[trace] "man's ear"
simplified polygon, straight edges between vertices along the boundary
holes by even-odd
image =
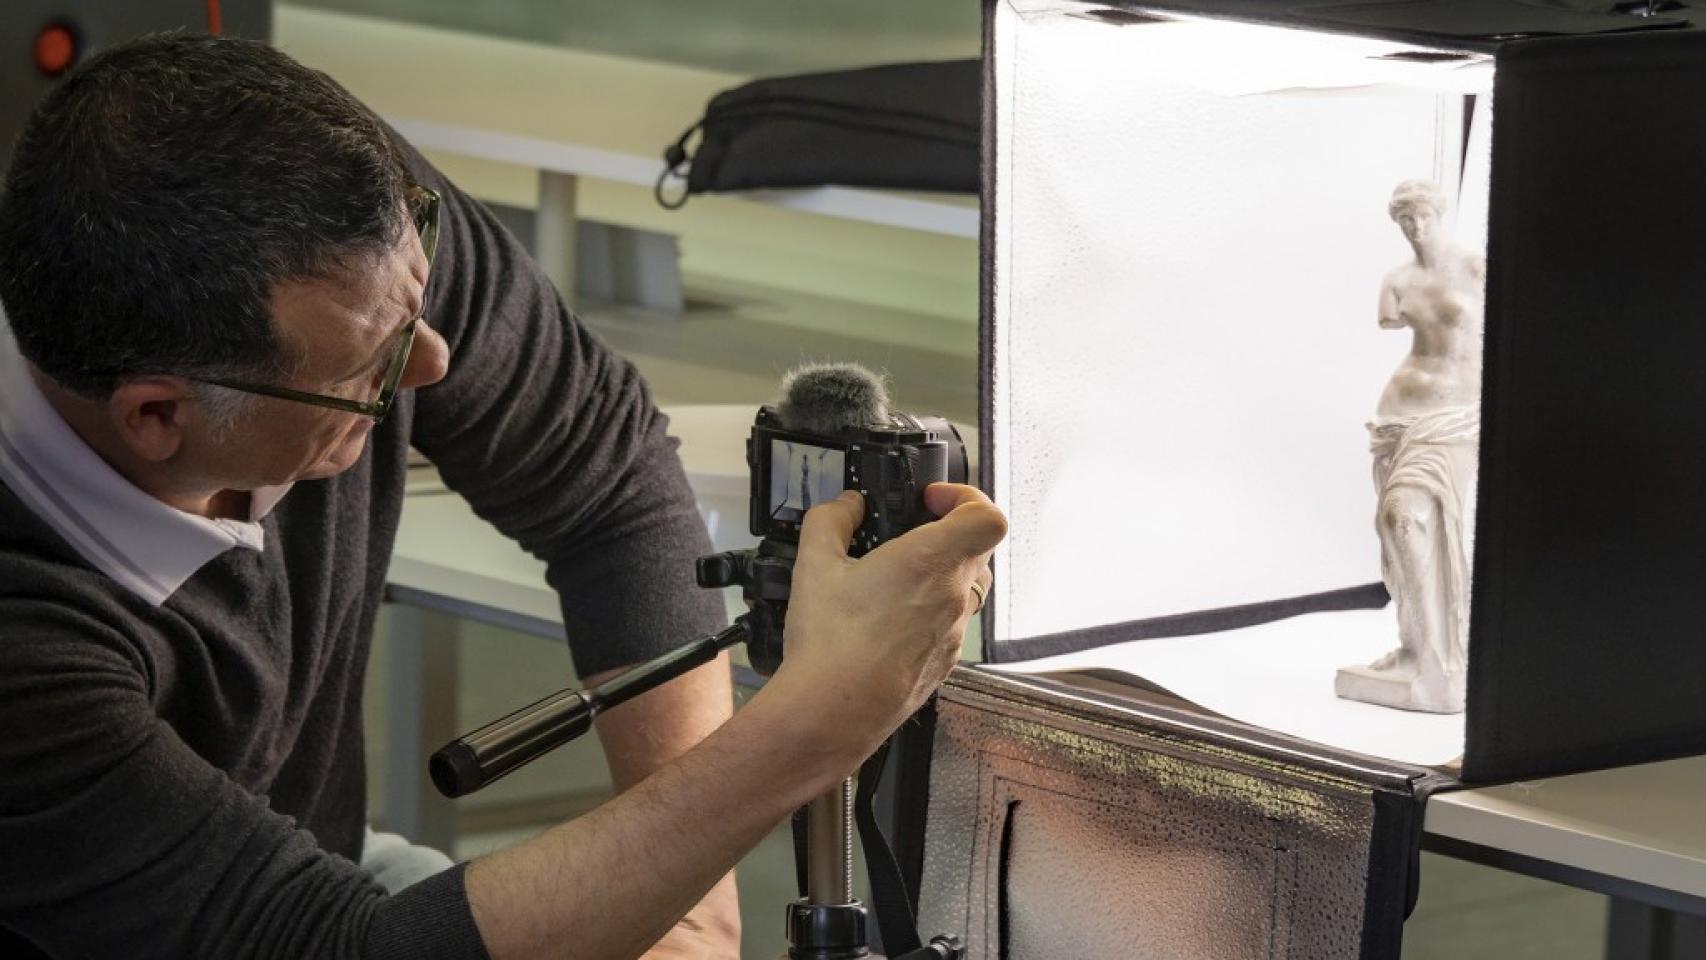
[[[197,423],[188,382],[178,377],[152,376],[125,380],[115,388],[107,404],[107,413],[115,431],[135,454],[150,462],[162,462],[174,456],[181,448],[188,430]]]

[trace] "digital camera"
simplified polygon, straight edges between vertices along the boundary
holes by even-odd
[[[830,433],[810,433],[786,428],[775,406],[760,408],[747,443],[747,459],[751,472],[750,531],[754,536],[796,544],[804,514],[814,505],[834,499],[846,489],[858,490],[865,498],[865,516],[853,538],[848,553],[856,557],[935,517],[924,503],[923,492],[931,482],[966,483],[969,465],[961,436],[946,419],[889,411],[883,420]]]

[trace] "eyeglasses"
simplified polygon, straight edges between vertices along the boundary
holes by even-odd
[[[385,373],[377,398],[366,402],[273,386],[215,378],[189,378],[201,382],[247,393],[283,399],[368,416],[377,424],[385,419],[392,407],[400,381],[408,360],[420,319],[418,315],[399,332],[397,345],[385,369]],[[430,271],[438,243],[441,209],[440,195],[426,187],[412,186],[405,197],[411,208]]]

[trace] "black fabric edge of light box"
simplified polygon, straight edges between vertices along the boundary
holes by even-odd
[[[980,174],[979,279],[979,400],[979,487],[993,499],[996,495],[993,465],[998,447],[994,429],[994,350],[993,346],[995,269],[994,260],[996,211],[995,207],[997,110],[994,95],[995,88],[994,13],[997,0],[982,0],[982,66]],[[981,652],[984,660],[992,660],[997,614],[995,604],[987,604],[980,617],[982,637]],[[1001,572],[992,560],[993,575],[999,577]]]
[[[1445,774],[1430,772],[1416,775],[1410,782],[1410,795],[1376,789],[1371,797],[1375,810],[1373,831],[1370,840],[1361,952],[1362,960],[1398,960],[1401,954],[1404,924],[1417,905],[1421,887],[1420,868],[1426,805],[1433,794],[1459,788],[1463,785]]]
[[[1415,0],[1389,0],[1383,3],[1359,3],[1354,0],[1295,0],[1291,3],[1277,3],[1272,0],[1083,0],[1087,6],[1106,6],[1150,12],[1203,15],[1249,23],[1293,28],[1304,27],[1318,32],[1346,34],[1430,47],[1490,53],[1519,33],[1540,36],[1600,36],[1612,33],[1648,32],[1690,28],[1691,23],[1678,15],[1648,19],[1629,16],[1600,15],[1510,0],[1474,0],[1479,5],[1522,7],[1534,18],[1527,30],[1492,33],[1480,32],[1448,9],[1454,4]],[[1406,8],[1407,16],[1385,17],[1374,15],[1374,7]],[[1371,7],[1369,13],[1359,18],[1349,7]],[[1698,18],[1702,12],[1691,3],[1688,13]],[[1334,7],[1342,8],[1339,16],[1330,15]]]
[[[1217,633],[1319,612],[1382,608],[1391,600],[1384,584],[1377,582],[1313,594],[1168,615],[986,644],[986,659],[995,663],[1017,662],[1076,652],[1131,641]]]
[[[904,882],[911,912],[916,917],[920,901],[930,789],[930,780],[937,716],[934,696],[896,732],[890,760],[892,769],[886,780],[885,790],[892,790],[892,816],[889,820],[889,833]],[[920,939],[925,939],[942,931],[919,930]]]
[[[876,925],[871,947],[886,956],[901,953],[910,956],[930,933],[918,929],[917,919],[930,785],[929,780],[935,725],[934,696],[893,732],[887,742],[859,768],[854,815],[860,847],[863,851],[869,891],[869,922]],[[874,785],[868,778],[874,774],[880,778]]]
[[[1671,758],[1706,751],[1706,701],[1697,691],[1706,670],[1706,598],[1696,587],[1706,575],[1706,516],[1696,487],[1706,456],[1706,385],[1695,367],[1706,346],[1697,306],[1706,299],[1705,189],[1690,175],[1706,157],[1706,128],[1668,119],[1706,114],[1706,36],[1692,30],[1516,41],[1500,51],[1495,78],[1494,156],[1491,186],[1482,438],[1469,650],[1468,715],[1462,777],[1468,783],[1505,782]],[[1649,181],[1622,175],[1636,156],[1641,168],[1679,174]]]
[[[1300,21],[1312,24],[1342,24],[1358,31],[1393,29],[1475,40],[1507,38],[1519,34],[1538,36],[1586,35],[1686,27],[1687,21],[1667,14],[1650,17],[1580,10],[1519,0],[1457,0],[1426,3],[1383,0],[1310,0],[1292,5],[1290,12]]]

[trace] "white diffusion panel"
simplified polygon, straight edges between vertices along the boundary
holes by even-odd
[[[1048,5],[1004,1],[997,6],[994,333],[995,492],[1012,525],[998,558],[997,641],[1341,589],[1380,580],[1366,420],[1411,341],[1409,331],[1380,330],[1375,318],[1381,278],[1412,254],[1386,210],[1391,191],[1402,179],[1430,177],[1455,196],[1462,166],[1465,93],[1490,83],[1489,65],[1393,60],[1397,45],[1252,26],[1193,22],[1118,25],[1056,12]]]

